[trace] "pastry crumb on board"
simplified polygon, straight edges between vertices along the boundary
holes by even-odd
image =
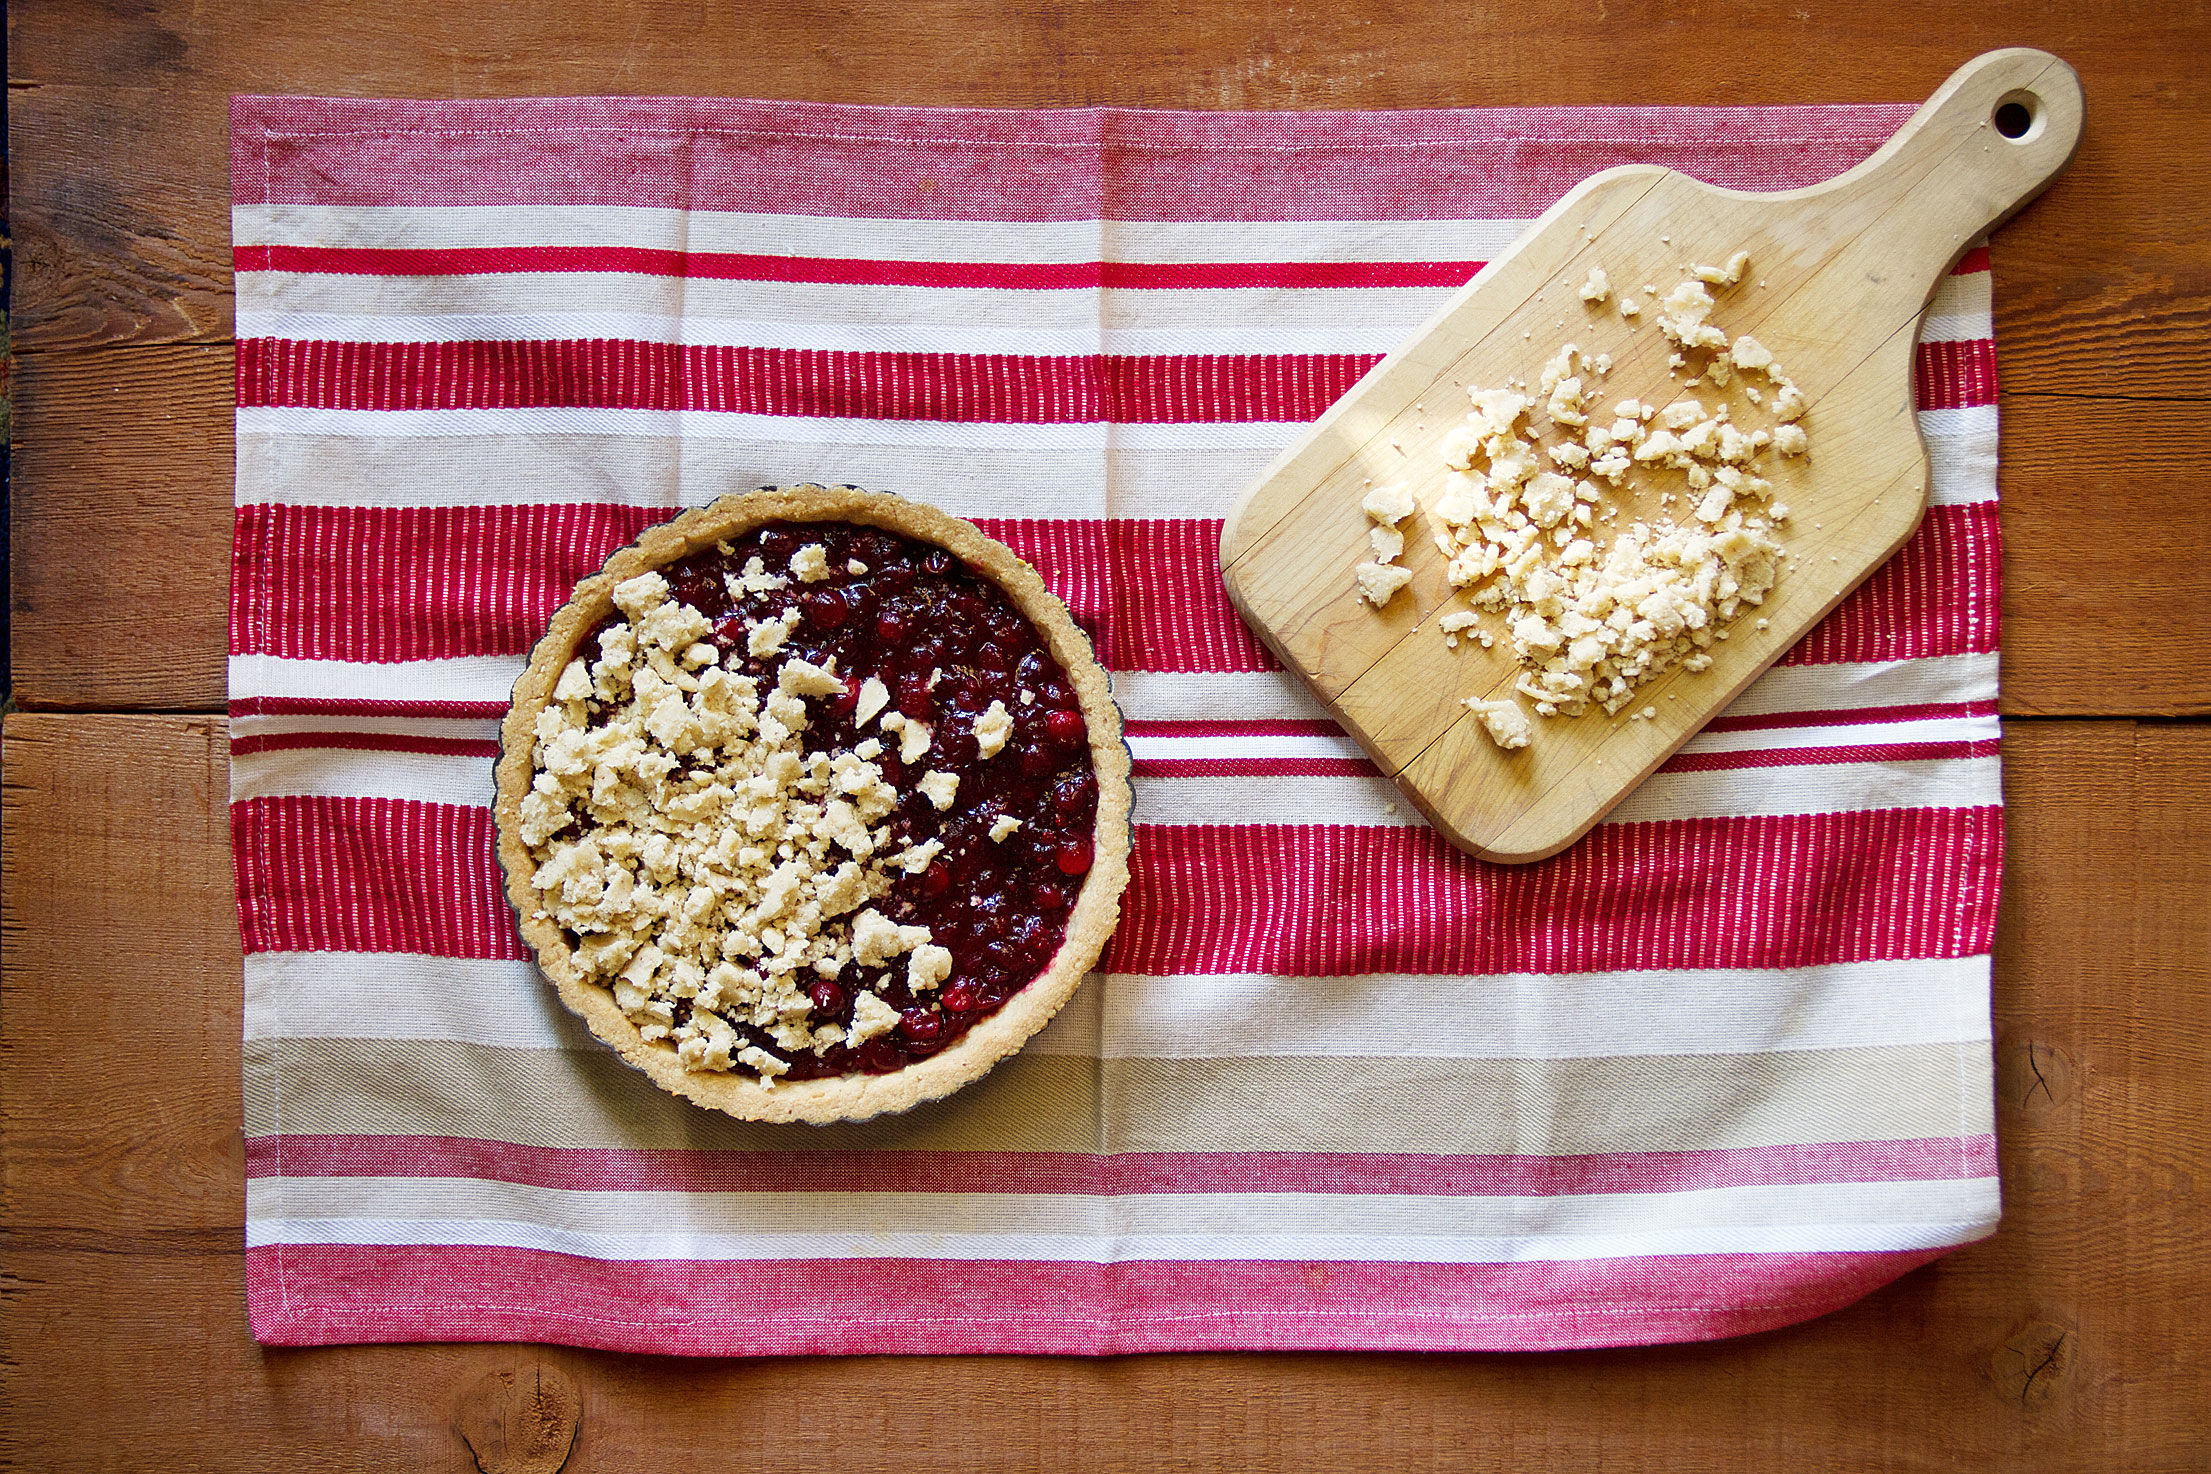
[[[1541,717],[1578,717],[1595,705],[1616,716],[1645,684],[1676,669],[1699,673],[1712,665],[1711,647],[1745,610],[1763,603],[1781,575],[1789,510],[1759,470],[1765,457],[1807,457],[1806,400],[1769,349],[1748,333],[1731,337],[1714,319],[1721,297],[1744,281],[1751,257],[1739,250],[1720,265],[1692,264],[1681,282],[1662,296],[1645,284],[1681,392],[1664,404],[1622,398],[1605,411],[1599,388],[1613,361],[1568,341],[1541,367],[1536,385],[1470,386],[1467,418],[1444,438],[1440,462],[1428,474],[1372,489],[1362,499],[1373,557],[1353,570],[1359,595],[1380,610],[1412,579],[1401,563],[1405,519],[1425,507],[1451,584],[1467,601],[1435,622],[1449,648],[1470,637],[1486,648],[1507,639],[1519,665],[1511,690]],[[1501,750],[1528,747],[1534,730],[1518,700],[1468,697],[1464,703]],[[1591,269],[1577,295],[1594,312],[1609,302],[1632,326],[1643,304],[1618,295],[1600,265]],[[1621,508],[1631,496],[1659,506],[1660,515],[1621,523]]]

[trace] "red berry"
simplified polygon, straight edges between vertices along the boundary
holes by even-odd
[[[856,536],[851,552],[879,570],[888,564],[899,553],[899,544],[896,539],[880,531],[869,531]]]
[[[913,1008],[902,1012],[898,1031],[916,1044],[933,1044],[942,1032],[944,1020],[938,1014],[922,1008]]]
[[[841,627],[846,621],[850,609],[841,593],[835,590],[825,590],[809,596],[804,601],[804,612],[808,623],[823,629],[833,630]]]
[[[1050,797],[1055,810],[1063,815],[1072,815],[1080,811],[1091,798],[1095,785],[1093,778],[1086,772],[1078,772],[1061,780],[1053,786]]]
[[[1041,911],[1056,911],[1066,907],[1067,899],[1060,886],[1048,882],[1036,884],[1032,891],[1033,904]]]
[[[825,1018],[842,1015],[847,1005],[847,995],[841,987],[832,981],[823,980],[814,984],[809,991],[809,1000],[814,1013]]]
[[[1044,725],[1046,734],[1051,741],[1062,747],[1073,747],[1085,742],[1087,731],[1085,721],[1078,710],[1051,710],[1045,718]]]
[[[1057,848],[1054,857],[1055,862],[1060,871],[1071,876],[1085,874],[1093,863],[1093,846],[1088,838],[1074,838],[1063,841]]]
[[[668,574],[674,599],[710,615],[727,604],[726,591],[719,576],[704,566],[679,566]]]
[[[945,1010],[957,1013],[971,1012],[982,1005],[977,989],[971,984],[963,981],[954,983],[944,989],[940,1001]]]
[[[948,866],[933,862],[919,874],[919,887],[924,897],[933,899],[945,893],[951,882],[951,875]]]
[[[876,624],[877,638],[886,645],[895,646],[903,642],[908,633],[909,627],[906,618],[895,610],[887,610],[878,617]]]

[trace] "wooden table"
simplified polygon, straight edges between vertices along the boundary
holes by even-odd
[[[124,5],[17,0],[9,16],[11,215],[16,244],[13,682],[5,748],[4,1237],[0,1445],[20,1468],[470,1468],[699,1469],[1845,1468],[2182,1469],[2211,1464],[2207,1108],[2211,1101],[2211,571],[2199,516],[2211,487],[2211,13],[2200,0],[2055,6],[1940,0],[1900,8],[1811,0],[1706,7],[1669,0],[1291,6],[771,0],[749,6],[453,5],[444,0]],[[231,458],[226,96],[244,91],[419,96],[651,91],[874,102],[1266,108],[1919,99],[1975,51],[2038,44],[2074,62],[2088,90],[2088,133],[2071,171],[1995,239],[2007,576],[2003,668],[2010,858],[1995,977],[2006,1220],[2001,1232],[1825,1320],[1728,1344],[1549,1356],[1304,1355],[683,1361],[529,1347],[446,1346],[264,1351],[247,1340],[241,1276],[240,968],[225,817],[224,665]]]

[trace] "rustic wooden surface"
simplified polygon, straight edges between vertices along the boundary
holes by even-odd
[[[464,8],[433,0],[226,4],[20,0],[9,9],[11,213],[17,253],[14,672],[25,713],[7,720],[0,913],[0,1458],[21,1469],[685,1469],[765,1466],[901,1469],[2194,1469],[2209,1465],[2205,1099],[2211,1097],[2211,730],[2211,568],[2194,517],[2210,481],[2211,12],[2201,0],[2058,6],[1941,0],[1903,10],[1811,0],[1708,7],[1665,0],[1299,7],[1247,0],[1194,9],[952,0]],[[1238,1356],[684,1361],[500,1345],[263,1351],[246,1340],[241,1276],[240,987],[223,799],[222,667],[230,495],[226,95],[244,91],[420,96],[649,92],[974,104],[1288,108],[1919,99],[1976,51],[2020,43],[2057,51],[2082,73],[2089,127],[2071,170],[1995,239],[2007,571],[2004,690],[2010,858],[1997,965],[2004,1229],[1833,1317],[1736,1343],[1540,1357]]]
[[[2211,1332],[2201,1311],[2211,1174],[2202,1125],[2211,952],[2171,918],[2200,906],[2211,881],[2211,751],[2198,728],[2110,721],[2020,723],[2006,741],[2010,847],[1996,989],[2005,1221],[2001,1231],[1827,1319],[1726,1344],[1543,1356],[1202,1355],[1114,1359],[906,1358],[703,1362],[497,1345],[259,1350],[244,1336],[239,961],[229,886],[224,723],[212,717],[28,714],[7,723],[6,1050],[0,1060],[6,1127],[6,1449],[22,1468],[469,1468],[466,1446],[541,1449],[575,1420],[571,1469],[709,1470],[741,1448],[750,1467],[1097,1469],[1777,1469],[1798,1452],[1831,1469],[2184,1469],[2211,1455],[2201,1394]],[[90,1039],[107,1085],[89,1089],[80,1042]]]
[[[2033,48],[2001,48],[1967,61],[1871,160],[1821,187],[1764,194],[1724,191],[1655,165],[1608,171],[1571,191],[1412,337],[1332,405],[1227,512],[1221,570],[1237,610],[1447,840],[1484,859],[1518,864],[1552,856],[1583,835],[1906,542],[1921,521],[1931,471],[1910,403],[1917,325],[1944,276],[1975,240],[2037,193],[2069,160],[2082,128],[2079,85],[2065,63]],[[1466,608],[1431,537],[1449,439],[1463,428],[1464,389],[1527,383],[1566,339],[1611,367],[1600,381],[1583,370],[1593,423],[1623,399],[1663,407],[1690,393],[1659,326],[1660,300],[1631,320],[1619,300],[1655,281],[1661,294],[1687,279],[1691,263],[1724,263],[1747,246],[1749,279],[1718,288],[1717,322],[1766,346],[1809,400],[1813,455],[1763,457],[1757,468],[1792,511],[1786,579],[1708,655],[1710,673],[1661,676],[1636,693],[1651,719],[1539,720],[1540,740],[1516,752],[1499,750],[1460,697],[1514,702],[1520,667],[1510,642],[1445,641],[1433,619]],[[1373,557],[1362,487],[1407,483],[1424,508],[1398,527],[1407,584],[1378,609],[1357,591],[1350,570]],[[1662,522],[1681,482],[1669,473],[1638,475],[1603,495],[1627,522]],[[1775,422],[1742,394],[1738,387],[1698,386],[1693,399],[1752,428]],[[2001,99],[2032,97],[2035,117],[2015,144],[1991,125]],[[1614,275],[1620,295],[1591,305],[1577,295],[1594,266]],[[1536,408],[1528,432],[1576,441]]]

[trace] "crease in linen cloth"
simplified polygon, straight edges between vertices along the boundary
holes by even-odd
[[[1445,847],[1235,618],[1215,570],[1227,503],[1316,415],[1575,181],[1611,164],[1655,161],[1734,188],[1783,189],[1833,175],[1874,151],[1909,108],[1521,109],[1364,114],[1005,112],[678,99],[425,102],[240,97],[232,105],[238,455],[230,687],[233,832],[244,956],[248,1304],[266,1343],[519,1339],[684,1354],[1056,1352],[1258,1348],[1532,1349],[1691,1340],[1754,1332],[1828,1312],[1993,1229],[1998,1218],[1988,974],[2001,864],[1995,374],[1987,253],[1971,253],[1940,289],[1918,348],[1917,410],[1933,462],[1933,505],[1910,544],[1579,845],[1530,868],[1487,867]],[[576,581],[643,528],[731,490],[806,480],[857,482],[966,515],[1034,563],[1093,636],[1128,718],[1139,820],[1124,923],[1064,1016],[977,1086],[900,1118],[823,1129],[740,1124],[664,1096],[580,1029],[525,960],[490,854],[496,723],[531,642]]]

